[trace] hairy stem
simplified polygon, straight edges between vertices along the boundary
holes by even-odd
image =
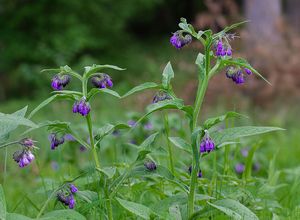
[[[202,80],[199,79],[198,87],[197,91],[196,100],[194,104],[194,108],[192,124],[192,133],[196,130],[198,119],[199,114],[201,109],[204,97],[207,89],[209,77],[208,75],[210,71],[210,44],[207,44],[206,48],[205,49],[205,72],[204,76]],[[193,157],[193,167],[191,175],[190,188],[189,194],[188,197],[188,217],[192,216],[193,212],[194,212],[195,192],[197,185],[197,176],[199,167],[196,166],[197,161],[195,161],[196,156],[194,154]],[[193,151],[193,154],[198,153],[198,150],[197,151]],[[198,146],[193,146],[193,148],[197,148],[198,149]],[[192,143],[195,144],[197,143]]]
[[[169,127],[168,116],[165,112],[164,117],[164,123],[166,134],[167,144],[169,156],[169,163],[170,169],[172,174],[174,175],[174,168],[173,155],[173,151],[169,138],[169,134],[170,132]]]

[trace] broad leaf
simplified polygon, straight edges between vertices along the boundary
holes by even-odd
[[[145,83],[144,83],[133,88],[122,96],[122,98],[124,98],[137,92],[143,91],[143,90],[155,88],[155,89],[160,87],[159,86],[159,85],[153,82],[147,82]]]
[[[83,200],[88,203],[92,203],[98,200],[98,195],[97,193],[93,191],[86,190],[84,191],[77,191],[76,193],[76,197],[78,197],[82,199]]]
[[[103,168],[96,168],[97,170],[107,176],[108,179],[110,179],[115,175],[116,171],[116,167],[105,167]]]
[[[230,217],[236,220],[258,220],[258,217],[249,209],[248,208],[237,201],[230,199],[222,199],[224,200],[219,200],[213,203],[206,202],[208,203],[208,204],[224,213]]]
[[[1,184],[0,186],[0,220],[5,220],[6,218],[6,202],[4,192]]]
[[[32,220],[32,218],[19,214],[15,213],[7,213],[6,216],[6,220]]]
[[[144,205],[129,201],[118,198],[116,198],[116,199],[123,208],[136,215],[144,219],[150,219],[152,213],[151,209],[145,206]]]
[[[243,115],[232,111],[231,111],[229,112],[228,112],[224,115],[222,115],[220,116],[207,119],[204,123],[204,129],[208,129],[217,124],[229,118],[236,118],[247,117]]]
[[[117,98],[121,98],[121,97],[116,91],[109,89],[105,88],[101,89],[97,88],[94,88],[90,90],[87,96],[87,100],[89,101],[93,96],[99,93],[104,93],[109,94]]]
[[[177,147],[189,153],[191,153],[191,145],[183,139],[179,137],[169,137],[169,140]]]
[[[162,86],[166,89],[168,89],[170,86],[170,82],[173,77],[174,79],[174,72],[170,62],[168,62],[165,68],[164,68],[162,76],[163,76],[162,81]]]
[[[205,56],[201,53],[199,53],[196,59],[195,64],[199,66],[200,70],[199,73],[202,80],[205,76]]]
[[[129,129],[130,127],[130,126],[126,124],[121,123],[119,124],[114,124],[116,125],[111,124],[107,124],[96,131],[96,135],[94,137],[96,141],[95,145],[96,144],[97,144],[106,136],[110,134],[115,130],[122,129]]]
[[[41,218],[39,219],[44,220],[86,220],[86,218],[84,216],[77,212],[73,210],[69,210],[68,209],[64,210],[57,210],[47,213]]]
[[[228,128],[223,130],[210,133],[210,135],[214,141],[216,145],[217,146],[225,142],[232,141],[242,137],[252,136],[254,135],[266,133],[274,131],[284,130],[284,129],[276,127],[268,127],[250,126],[244,126],[240,127]]]

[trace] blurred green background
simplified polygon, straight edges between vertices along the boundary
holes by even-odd
[[[0,112],[10,113],[28,105],[30,111],[52,92],[50,84],[51,75],[39,73],[43,68],[55,68],[62,65],[68,65],[78,71],[82,71],[84,66],[94,64],[111,64],[126,68],[125,71],[107,73],[112,76],[115,90],[122,94],[134,86],[146,81],[159,82],[163,68],[167,62],[171,61],[175,71],[175,78],[173,82],[176,93],[188,103],[193,103],[196,86],[197,71],[194,61],[201,47],[196,41],[181,50],[177,50],[170,45],[169,40],[171,33],[176,31],[180,17],[184,17],[198,29],[212,28],[215,32],[234,22],[248,19],[252,21],[235,32],[241,37],[233,41],[234,56],[246,57],[252,65],[268,78],[272,86],[267,85],[259,79],[249,78],[245,85],[237,86],[228,80],[222,72],[212,80],[206,97],[203,118],[220,114],[227,110],[234,110],[250,116],[250,124],[280,126],[288,130],[268,136],[266,144],[259,151],[265,161],[261,164],[267,169],[269,160],[278,152],[276,163],[277,169],[297,168],[300,155],[299,118],[300,102],[300,19],[299,15],[300,5],[298,0],[208,0],[204,1],[198,0],[181,1],[177,0],[122,0],[74,1],[52,0],[0,0]],[[147,92],[121,101],[103,96],[95,100],[95,120],[100,125],[108,121],[129,120],[128,112],[133,111],[142,112],[147,104],[152,101],[153,92]],[[32,119],[36,122],[59,119],[79,122],[80,119],[71,113],[71,103],[58,102],[49,106]],[[53,175],[51,162],[61,157],[57,152],[51,155],[46,131],[41,131],[33,137],[38,140],[41,149],[38,154],[41,159],[39,168],[44,170],[41,175]],[[7,168],[1,163],[1,170],[8,169],[2,177],[3,181],[13,182],[14,174],[19,175],[30,183],[28,174],[29,170],[19,170],[13,161],[9,161]],[[22,189],[24,182],[14,182],[14,188],[8,189],[6,193],[13,195],[18,193],[15,189]],[[74,81],[67,88],[74,89],[78,86]],[[1,152],[1,158],[5,158],[5,153]],[[40,173],[36,166],[34,172]],[[10,203],[11,209],[16,204]],[[30,192],[30,188],[22,190]]]

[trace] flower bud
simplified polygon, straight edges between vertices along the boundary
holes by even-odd
[[[144,165],[149,171],[153,171],[156,170],[157,167],[156,166],[155,162],[151,161],[147,161],[149,162],[145,162]]]
[[[158,92],[157,92],[153,99],[152,103],[155,103],[166,100],[171,100],[172,98],[168,93],[162,90]]]
[[[213,141],[209,136],[207,130],[205,131],[205,135],[202,140],[200,144],[200,153],[204,153],[206,152],[208,153],[214,150],[215,149],[215,145]]]
[[[93,85],[96,87],[100,89],[108,87],[112,88],[113,84],[111,77],[109,75],[102,73],[99,74],[94,76],[93,76],[91,80]]]
[[[58,75],[55,75],[52,79],[51,85],[54,90],[62,90],[64,86],[65,87],[70,81],[71,77],[68,75],[62,75],[56,74]]]
[[[58,136],[57,138],[57,134],[53,133],[49,135],[49,140],[51,144],[50,145],[52,150],[53,150],[60,145],[64,143],[64,137],[59,138]]]
[[[85,98],[83,98],[79,101],[76,101],[74,104],[72,109],[73,113],[78,113],[82,115],[82,116],[86,116],[88,115],[90,111],[90,107],[89,103],[85,101]]]
[[[182,35],[182,31],[176,31],[172,36],[170,39],[170,42],[175,48],[180,49],[186,45],[190,43],[191,43],[192,39],[192,36],[188,34],[184,36]]]

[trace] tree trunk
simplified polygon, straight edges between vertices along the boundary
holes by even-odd
[[[245,0],[245,13],[248,20],[250,20],[248,27],[250,41],[253,43],[258,41],[270,44],[276,44],[280,43],[282,39],[280,30],[281,24],[281,0]],[[299,0],[294,0],[297,1]]]
[[[294,30],[298,32],[300,32],[300,12],[299,14],[300,8],[300,1],[298,0],[286,0],[285,5],[286,3],[286,16],[289,26]]]

